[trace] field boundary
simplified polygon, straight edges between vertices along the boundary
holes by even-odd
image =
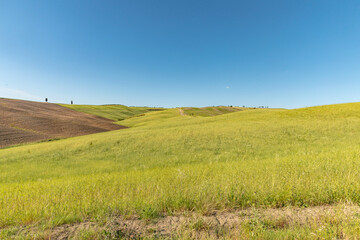
[[[230,237],[237,237],[235,235],[254,228],[273,230],[282,230],[292,228],[321,226],[327,223],[345,223],[359,218],[360,210],[360,206],[349,203],[343,204],[317,206],[305,208],[292,207],[278,208],[250,208],[242,210],[234,210],[214,211],[202,214],[191,212],[184,212],[171,215],[154,218],[141,218],[138,216],[132,216],[128,217],[118,216],[109,217],[102,223],[95,222],[90,220],[78,223],[62,225],[54,228],[45,230],[43,234],[51,239],[58,239],[81,238],[81,234],[90,234],[111,239],[123,238],[130,239],[153,238],[170,238],[184,236],[195,239],[202,239],[206,238],[217,239],[225,236]],[[42,231],[36,227],[20,229],[18,233],[24,236],[33,236]]]

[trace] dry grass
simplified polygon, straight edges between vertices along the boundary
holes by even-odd
[[[276,209],[268,208],[251,208],[243,210],[219,211],[212,211],[205,215],[192,212],[186,212],[176,213],[169,216],[163,216],[156,219],[143,219],[139,216],[124,217],[122,216],[112,216],[97,222],[91,221],[85,221],[77,223],[63,225],[50,229],[45,230],[30,226],[23,228],[16,228],[3,230],[3,236],[5,236],[5,231],[12,231],[12,235],[21,238],[25,237],[32,238],[67,239],[117,239],[121,238],[130,239],[224,239],[240,239],[259,238],[261,239],[271,237],[277,238],[287,236],[292,236],[299,239],[326,239],[330,237],[337,237],[343,239],[356,237],[359,232],[360,227],[354,229],[352,225],[360,224],[360,206],[347,203],[343,204],[311,207],[307,208],[297,208],[289,207]]]

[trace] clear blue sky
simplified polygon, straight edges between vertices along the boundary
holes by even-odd
[[[0,0],[0,96],[41,101],[47,96],[51,102],[74,102],[80,104],[117,104],[173,107],[182,106],[236,105],[281,107],[292,108],[335,103],[360,101],[360,2],[353,0],[261,0],[234,1],[226,0],[183,0],[179,1],[165,0],[75,0]]]

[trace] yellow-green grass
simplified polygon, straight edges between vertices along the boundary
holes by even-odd
[[[122,121],[121,122],[122,125],[130,127],[145,127],[156,126],[159,128],[164,127],[168,127],[168,124],[172,124],[174,123],[175,125],[187,123],[188,120],[193,118],[192,117],[184,116],[180,116],[180,114],[179,109],[174,108],[172,109],[168,109],[165,111],[160,111],[152,112],[145,114],[132,118],[126,119]],[[179,118],[181,122],[177,121],[172,121],[175,120],[179,120]]]
[[[150,218],[185,210],[203,213],[216,209],[229,209],[253,207],[314,206],[349,201],[360,204],[360,103],[353,103],[292,110],[258,109],[205,118],[196,118],[180,115],[177,109],[148,113],[141,117],[127,119],[123,122],[133,128],[55,141],[22,146],[0,150],[0,227],[36,223],[51,226],[87,219],[97,219],[117,214],[128,215],[137,214],[144,218]]]
[[[88,105],[62,104],[58,104],[60,105],[71,109],[74,110],[86,113],[96,115],[116,121],[120,121],[128,118],[146,113],[151,111],[155,111],[164,110],[160,108],[140,107],[130,107],[123,105]]]
[[[201,108],[189,107],[185,107],[181,108],[183,111],[185,115],[194,116],[199,116],[204,117],[215,116],[230,113],[234,112],[248,110],[252,108],[235,107],[225,106],[217,106],[215,107],[205,107]]]

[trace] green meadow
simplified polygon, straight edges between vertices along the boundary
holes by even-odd
[[[178,108],[148,112],[141,116],[126,119],[117,123],[131,128],[109,132],[54,141],[31,144],[0,150],[0,230],[30,225],[35,225],[49,228],[63,224],[79,222],[86,220],[98,221],[114,216],[138,216],[142,219],[154,219],[182,212],[192,212],[203,215],[215,210],[258,209],[307,207],[347,203],[360,204],[360,103],[348,103],[291,110],[255,109],[208,117],[181,115]],[[289,229],[275,228],[265,231],[262,225],[255,225],[253,232],[263,231],[258,237],[311,237],[313,225],[308,228],[301,226]],[[312,237],[337,237],[338,232],[329,225],[330,232]],[[352,236],[359,234],[358,229],[348,224],[344,231]],[[12,236],[9,230],[2,230],[4,238]],[[118,115],[107,117],[116,120],[123,118]],[[341,226],[338,221],[332,226]]]
[[[206,107],[200,108],[188,107],[180,108],[183,110],[184,114],[192,116],[200,116],[204,117],[215,116],[230,113],[239,111],[248,110],[252,108],[238,107],[230,107],[222,106],[218,106],[216,107]]]

